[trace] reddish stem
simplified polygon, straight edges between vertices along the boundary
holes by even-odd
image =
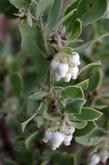
[[[9,139],[8,131],[5,125],[5,118],[4,117],[0,119],[0,130],[2,139],[4,144],[4,148],[7,153],[12,160],[15,160],[14,152],[13,147]]]

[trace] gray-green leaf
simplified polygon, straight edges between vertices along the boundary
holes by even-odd
[[[66,105],[66,111],[69,113],[77,113],[77,114],[81,112],[81,108],[82,108],[86,101],[86,100],[79,98],[77,99],[75,99],[70,102]]]
[[[70,86],[65,88],[64,88],[62,92],[62,96],[67,99],[81,98],[84,98],[84,94],[82,88],[80,87],[74,86]]]

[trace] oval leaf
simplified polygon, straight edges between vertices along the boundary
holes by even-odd
[[[92,108],[87,107],[83,107],[81,111],[81,114],[76,114],[74,115],[74,119],[77,120],[88,121],[97,120],[102,114],[102,113]]]
[[[76,86],[80,86],[84,91],[88,89],[89,85],[89,79],[87,79],[83,81],[76,85]]]
[[[92,132],[96,129],[97,126],[96,125],[94,121],[91,121],[87,123],[86,127],[82,128],[84,129],[78,130],[76,128],[75,134],[74,132],[74,136],[83,136]]]
[[[94,22],[99,19],[103,16],[107,8],[107,0],[101,0],[103,1],[99,0],[94,1],[96,0],[87,0],[89,1],[85,0],[80,0],[80,4],[79,2],[78,7],[77,13],[79,17],[82,21],[84,25],[87,25],[93,22]]]
[[[66,111],[69,113],[80,113],[81,112],[81,108],[82,108],[86,101],[86,100],[78,98],[79,99],[75,99],[67,104],[66,107]]]
[[[81,98],[84,98],[84,94],[82,88],[80,87],[74,86],[70,86],[65,88],[64,88],[62,92],[62,96],[67,99]]]

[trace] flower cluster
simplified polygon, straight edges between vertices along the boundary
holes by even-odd
[[[75,130],[75,128],[70,126],[66,126],[66,130],[68,134],[66,134],[60,131],[57,131],[53,132],[48,129],[45,131],[45,136],[44,134],[43,142],[47,143],[50,142],[52,147],[51,146],[52,150],[57,150],[55,149],[59,148],[59,147],[63,142],[65,146],[67,146],[71,144],[71,141],[73,137],[73,134]]]
[[[55,55],[54,59],[51,62],[51,72],[54,73],[56,81],[60,81],[61,79],[62,77],[66,83],[67,82],[68,82],[72,79],[70,78],[75,79],[77,79],[77,77],[79,70],[78,66],[80,65],[80,58],[78,53],[77,52],[73,52],[71,53],[73,54],[69,55],[63,57],[61,53],[60,55],[59,53]]]
[[[104,151],[98,154],[98,153],[93,154],[90,159],[89,165],[96,165],[101,162],[101,163],[105,164],[107,160],[109,157],[109,153],[106,151]]]

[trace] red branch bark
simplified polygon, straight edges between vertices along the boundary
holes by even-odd
[[[13,147],[9,139],[9,136],[8,131],[5,125],[5,117],[4,117],[0,119],[0,133],[3,141],[4,147],[4,149],[7,153],[10,158],[10,159],[15,160],[15,157]]]

